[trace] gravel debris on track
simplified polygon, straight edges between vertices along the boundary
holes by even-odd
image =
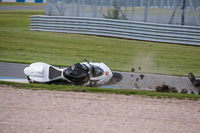
[[[37,90],[15,89],[7,85],[0,85],[0,133],[28,133],[32,132],[37,133],[41,132],[50,133],[109,133],[183,133],[199,133],[200,129],[200,100],[196,101],[169,99],[161,99],[139,96],[132,96],[108,94],[96,94],[92,93],[51,91],[45,90]]]

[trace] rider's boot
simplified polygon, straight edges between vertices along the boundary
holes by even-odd
[[[196,80],[195,75],[194,77],[193,73],[189,73],[188,76],[190,80],[194,86],[199,87],[200,85],[200,80]]]

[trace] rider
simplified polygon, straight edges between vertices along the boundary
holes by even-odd
[[[194,75],[192,74],[194,73],[189,73],[188,76],[193,85],[197,87],[200,87],[200,79],[196,79]]]

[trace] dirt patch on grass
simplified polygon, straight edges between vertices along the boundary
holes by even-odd
[[[136,96],[115,95],[105,94],[95,94],[84,92],[64,92],[58,91],[36,90],[14,89],[5,85],[0,85],[0,133],[13,133],[42,132],[48,133],[49,132],[55,132],[64,133],[68,132],[73,133],[81,132],[80,133],[90,132],[101,133],[103,132],[116,133],[169,133],[174,132],[179,133],[187,133],[191,132],[195,133],[199,133],[200,129],[200,101],[194,101],[170,99],[155,99],[146,97]]]

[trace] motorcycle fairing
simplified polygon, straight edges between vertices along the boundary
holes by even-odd
[[[38,82],[42,82],[40,83],[46,82],[53,81],[51,80],[63,79],[62,74],[63,69],[60,69],[50,65],[46,63],[40,62],[35,62],[37,63],[32,63],[28,68],[27,66],[24,70],[24,73],[32,80]]]
[[[96,72],[92,74],[91,72],[90,77],[90,82],[86,83],[89,85],[94,84],[93,86],[97,86],[100,85],[105,84],[111,79],[113,75],[112,72],[107,65],[101,62],[102,63],[95,63],[91,62],[89,64],[94,67],[93,68],[94,70],[92,71]],[[88,64],[85,62],[81,63],[84,64]]]

